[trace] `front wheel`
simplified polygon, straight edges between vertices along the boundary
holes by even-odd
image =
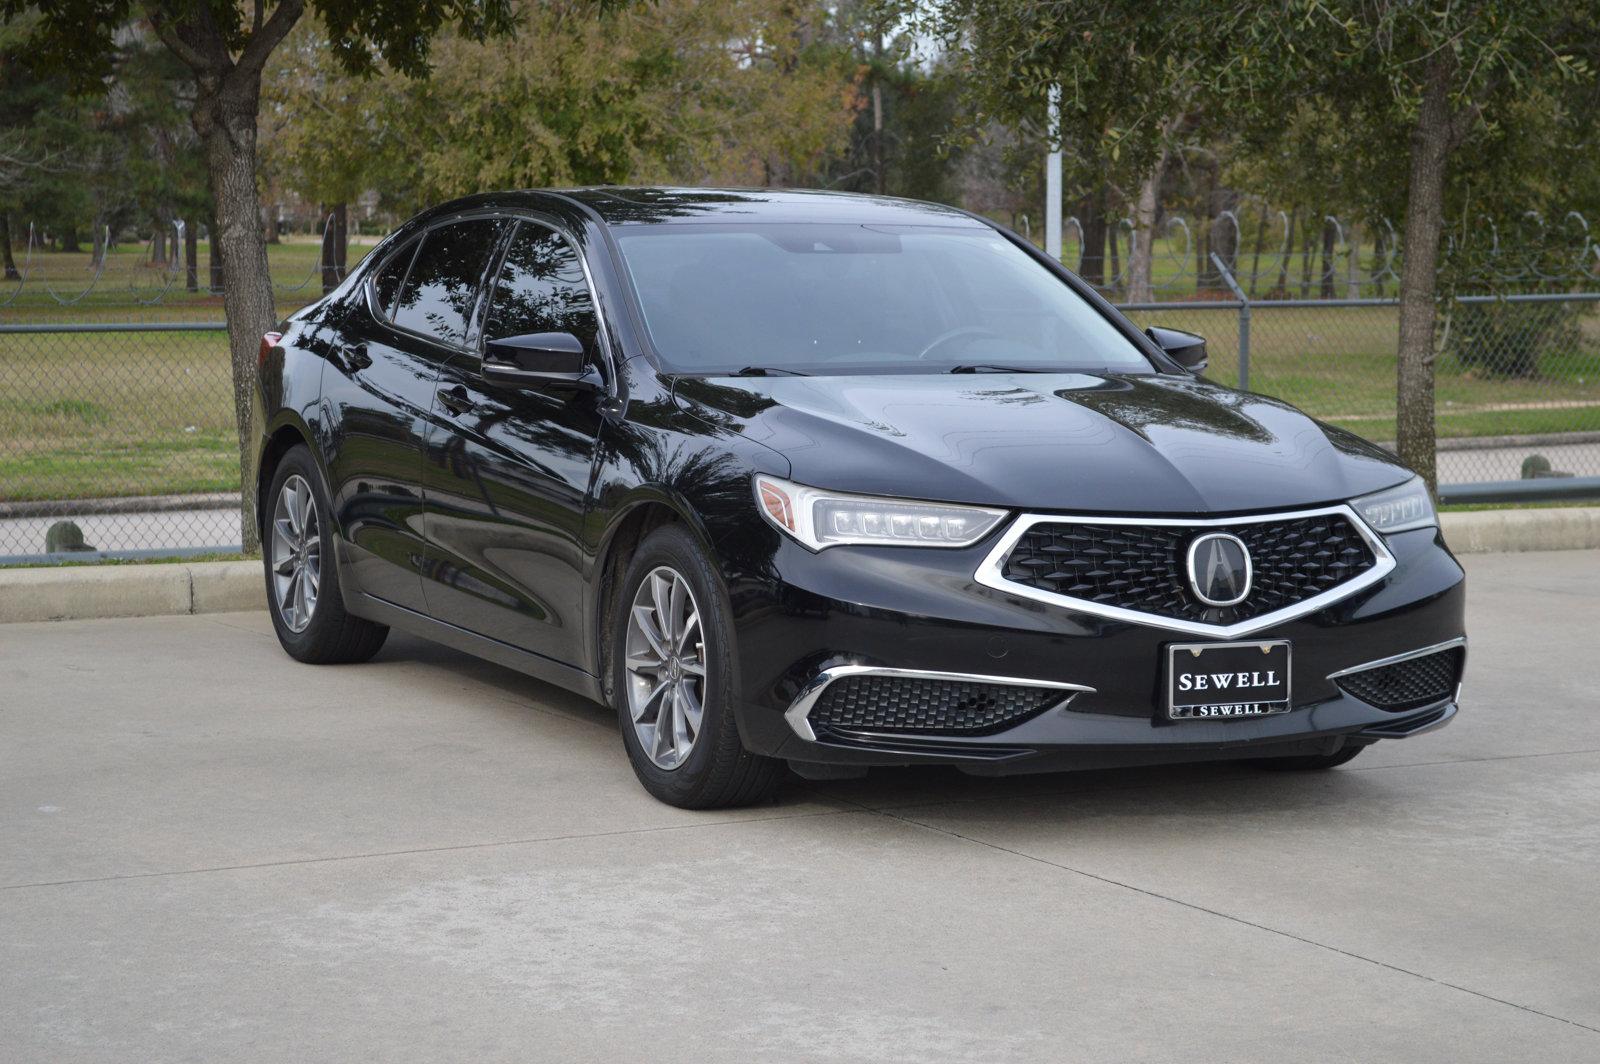
[[[731,624],[713,568],[693,538],[679,526],[666,525],[649,534],[633,557],[623,581],[612,636],[612,690],[626,752],[643,787],[659,800],[683,808],[718,808],[753,804],[771,796],[783,776],[781,762],[751,754],[742,746],[733,713],[735,690]]]

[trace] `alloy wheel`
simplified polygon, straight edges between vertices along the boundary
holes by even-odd
[[[320,538],[316,505],[310,485],[302,476],[294,474],[284,482],[277,499],[272,523],[271,546],[271,574],[276,608],[285,626],[292,632],[301,633],[309,624],[315,611],[320,585]]]
[[[686,580],[671,567],[661,566],[651,571],[639,585],[629,612],[624,648],[628,706],[640,745],[655,765],[666,770],[678,768],[689,755],[701,728],[706,672],[706,649],[698,604]]]

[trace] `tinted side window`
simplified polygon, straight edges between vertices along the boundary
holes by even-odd
[[[411,241],[398,250],[379,271],[374,282],[376,301],[380,312],[387,317],[392,317],[394,309],[394,302],[417,248],[417,241]]]
[[[541,332],[570,332],[579,338],[591,353],[597,349],[598,322],[592,296],[578,255],[561,235],[534,223],[522,222],[512,239],[489,308],[483,335],[490,339]]]
[[[478,286],[502,223],[495,219],[476,219],[444,226],[430,231],[424,238],[399,298],[393,317],[395,325],[454,344],[464,342]]]

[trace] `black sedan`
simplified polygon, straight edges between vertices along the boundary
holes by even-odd
[[[429,210],[397,229],[333,292],[262,338],[253,463],[272,619],[285,650],[303,662],[365,661],[398,626],[612,705],[637,777],[658,799],[693,808],[749,803],[773,792],[787,767],[809,779],[859,774],[868,766],[943,763],[983,775],[1241,757],[1272,767],[1331,768],[1374,743],[1438,728],[1455,714],[1465,653],[1463,572],[1443,543],[1427,487],[1382,449],[1274,400],[1204,381],[1204,341],[1174,330],[1136,328],[1069,271],[987,220],[944,206],[826,193],[601,188],[478,195]]]

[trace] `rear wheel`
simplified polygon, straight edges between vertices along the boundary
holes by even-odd
[[[714,571],[693,538],[679,526],[666,525],[649,534],[633,557],[622,584],[612,639],[613,698],[626,750],[642,786],[660,801],[684,808],[713,808],[753,804],[771,797],[783,775],[782,763],[746,752],[739,737],[732,707],[735,695],[731,626]]]
[[[1349,743],[1333,754],[1260,759],[1253,763],[1261,768],[1274,771],[1311,771],[1331,769],[1344,764],[1358,756],[1371,743]]]
[[[266,502],[262,547],[269,611],[281,645],[294,659],[313,664],[351,663],[369,660],[384,643],[389,628],[351,615],[344,609],[328,516],[331,510],[309,450],[301,444],[287,451],[276,470]]]

